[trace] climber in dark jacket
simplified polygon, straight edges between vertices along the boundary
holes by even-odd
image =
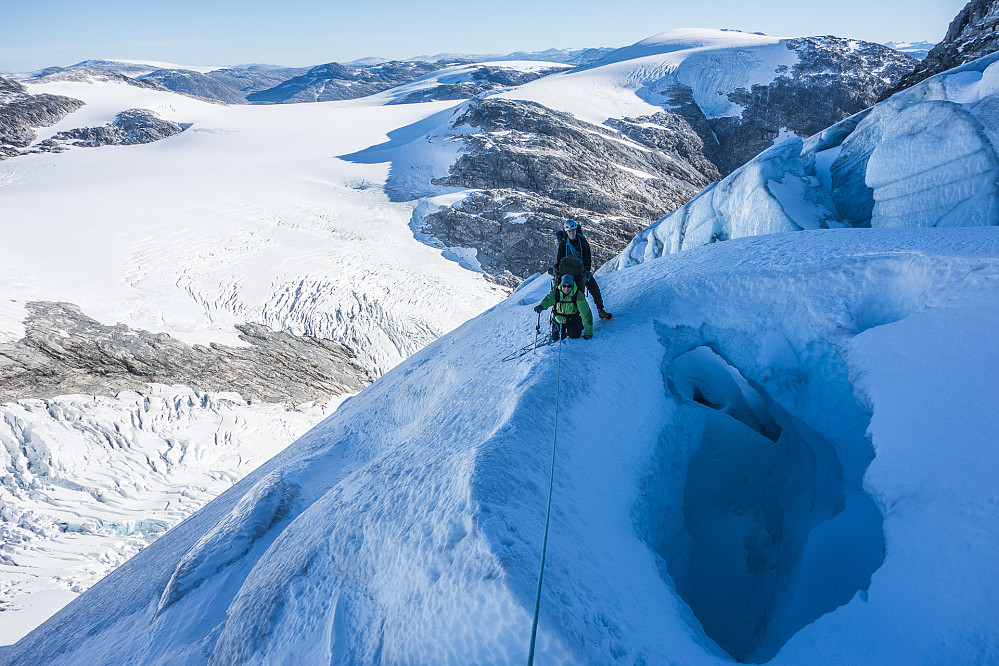
[[[589,340],[593,334],[593,323],[592,314],[583,291],[575,286],[573,276],[566,274],[561,277],[560,284],[549,293],[534,310],[539,313],[548,308],[554,306],[552,318],[552,339],[559,340],[569,338],[579,338],[581,334],[584,339]]]
[[[598,285],[591,271],[591,252],[589,243],[580,230],[578,225],[574,220],[570,219],[564,223],[564,230],[555,233],[558,240],[558,247],[556,261],[556,267],[560,265],[562,259],[568,256],[577,258],[582,261],[585,272],[585,287],[591,295],[597,308],[598,314],[601,319],[611,319],[612,315],[604,310],[602,296]],[[578,285],[581,290],[584,285]]]

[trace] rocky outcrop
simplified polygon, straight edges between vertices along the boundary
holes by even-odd
[[[306,74],[308,68],[267,68],[251,67],[220,69],[205,73],[179,69],[161,69],[142,76],[141,81],[151,82],[178,93],[231,104],[246,104],[248,95],[270,89],[292,78]]]
[[[86,147],[97,147],[109,145],[130,145],[148,143],[162,139],[184,131],[189,125],[183,125],[162,119],[152,111],[141,109],[131,109],[118,114],[113,123],[99,127],[79,128],[57,133],[52,137],[51,142],[65,142],[73,146]]]
[[[929,77],[999,50],[999,0],[971,0],[952,21],[943,40],[930,50],[926,57],[909,73],[887,92],[882,95],[882,100],[897,92],[910,87]]]
[[[343,100],[361,98],[406,83],[424,75],[461,62],[451,61],[426,62],[420,61],[392,61],[377,66],[364,68],[347,66],[337,63],[329,63],[315,67],[270,89],[249,94],[247,100],[253,103],[294,103]]]
[[[239,324],[240,337],[249,344],[244,347],[188,345],[164,334],[131,329],[124,325],[106,326],[84,315],[77,306],[68,303],[34,302],[27,304],[26,335],[19,342],[0,344],[0,403],[29,398],[48,398],[65,394],[113,395],[125,390],[144,392],[150,383],[187,386],[199,391],[238,392],[244,399],[297,404],[326,399],[332,395],[357,392],[370,382],[369,374],[356,363],[350,349],[331,341],[273,331],[259,324]]]
[[[809,136],[869,107],[917,62],[914,58],[878,44],[825,36],[783,40],[785,46],[796,53],[798,61],[768,84],[736,89],[728,94],[728,99],[743,108],[739,116],[709,119],[710,134],[701,136],[709,145],[713,137],[719,142],[717,167],[726,175],[772,145],[782,132],[804,137]],[[689,90],[678,85],[665,93],[673,104],[684,100]],[[687,104],[680,111],[686,118],[693,111],[692,123],[699,120],[700,111]]]
[[[568,216],[581,222],[593,250],[594,268],[623,249],[633,235],[654,220],[678,208],[702,188],[728,174],[785,136],[809,136],[866,108],[917,61],[882,45],[830,37],[780,40],[782,46],[793,53],[769,83],[731,89],[717,97],[739,115],[702,105],[705,99],[674,75],[650,82],[642,94],[645,99],[661,99],[663,112],[640,118],[611,118],[599,127],[532,102],[484,98],[473,99],[450,125],[464,149],[446,177],[433,180],[434,184],[475,190],[462,200],[417,217],[417,231],[468,257],[470,247],[480,268],[494,281],[511,286],[549,265],[554,257],[552,234]],[[718,64],[691,60],[690,71]],[[736,59],[754,56],[735,54]]]
[[[0,159],[23,154],[25,150],[36,138],[35,128],[51,126],[66,116],[84,105],[82,101],[63,96],[46,94],[36,95],[30,94],[24,86],[13,80],[0,77]]]
[[[161,69],[144,76],[141,80],[154,83],[172,91],[188,95],[230,104],[237,104],[246,103],[246,93],[242,93],[219,81],[210,75],[188,70],[168,69]]]
[[[477,95],[502,88],[521,85],[537,79],[567,69],[562,67],[531,71],[524,71],[519,69],[492,65],[480,67],[470,74],[471,81],[443,82],[437,86],[415,91],[390,103],[403,104],[448,100],[468,99]]]
[[[424,216],[422,231],[450,247],[475,248],[478,264],[495,282],[510,285],[550,265],[553,257],[553,234],[569,216],[581,222],[593,248],[595,267],[612,256],[663,207],[676,208],[700,189],[721,176],[711,162],[704,158],[702,141],[687,121],[675,114],[663,113],[647,118],[616,120],[614,129],[593,125],[535,103],[486,98],[473,100],[452,123],[452,128],[476,130],[464,136],[466,150],[451,168],[449,176],[432,181],[437,185],[477,189],[458,203]]]

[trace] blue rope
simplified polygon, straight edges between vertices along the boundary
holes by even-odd
[[[528,666],[533,666],[542,590],[544,569],[545,565],[552,501],[557,436],[561,356],[561,351],[564,339],[562,335],[561,324],[557,328],[559,338],[555,411],[555,420],[553,440],[549,490],[540,569],[538,583],[528,659]]]

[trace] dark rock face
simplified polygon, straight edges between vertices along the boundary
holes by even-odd
[[[202,391],[236,391],[245,399],[298,404],[314,400],[324,400],[333,395],[359,391],[372,380],[354,360],[354,355],[348,348],[328,340],[273,332],[255,323],[237,326],[248,347],[186,345],[168,335],[130,329],[124,325],[105,326],[83,314],[77,306],[68,303],[34,302],[28,304],[29,317],[25,320],[27,335],[16,343],[0,344],[0,402],[74,394],[113,396],[124,390],[145,392],[148,383],[181,384]]]
[[[312,68],[302,75],[290,79],[270,89],[249,94],[245,98],[252,103],[295,103],[354,99],[366,96],[406,83],[426,74],[462,62],[448,61],[427,62],[393,61],[373,67],[364,68],[347,66],[336,63],[325,64]]]
[[[188,70],[157,70],[141,77],[142,81],[151,82],[175,92],[211,100],[232,104],[248,104],[248,95],[275,87],[288,80],[306,73],[308,68],[279,68],[275,69],[253,68],[215,70],[204,74]]]
[[[208,75],[188,70],[169,70],[165,69],[156,71],[142,77],[143,81],[152,82],[172,91],[184,94],[231,104],[246,103],[245,95]]]
[[[803,137],[812,135],[876,103],[881,94],[909,70],[917,60],[881,45],[827,36],[785,40],[784,45],[798,55],[798,63],[767,85],[753,85],[751,91],[741,87],[728,95],[730,101],[743,107],[742,116],[717,118],[709,121],[711,135],[701,135],[706,141],[716,136],[720,150],[718,167],[726,175],[772,145],[783,128]],[[689,111],[687,106],[682,113],[686,116]]]
[[[553,68],[537,71],[527,72],[512,68],[493,66],[484,66],[471,73],[472,81],[446,83],[430,88],[413,92],[391,103],[402,104],[449,100],[468,99],[482,93],[501,88],[521,85],[556,72],[562,71],[566,68]]]
[[[728,174],[773,144],[783,132],[807,137],[868,107],[917,61],[882,45],[830,37],[783,40],[782,44],[796,55],[797,62],[780,73],[770,84],[729,92],[729,100],[743,108],[741,116],[709,118],[697,103],[690,87],[677,83],[661,89],[664,111],[644,118],[611,119],[598,128],[534,103],[485,98],[472,100],[451,127],[470,126],[475,132],[461,134],[465,149],[446,178],[434,180],[434,184],[477,190],[458,203],[422,217],[422,232],[448,247],[475,248],[477,261],[491,279],[512,286],[537,271],[546,269],[554,259],[552,233],[569,216],[581,222],[593,250],[594,268],[620,251],[637,231],[679,207],[702,188]]]
[[[67,142],[74,146],[89,147],[97,147],[109,145],[130,145],[148,143],[162,139],[184,131],[185,126],[159,118],[155,113],[144,109],[131,109],[120,113],[112,124],[100,127],[78,128],[56,134],[52,140],[56,142]]]
[[[16,156],[30,151],[23,150],[36,139],[34,128],[51,126],[66,116],[84,105],[82,101],[67,97],[47,94],[31,95],[24,86],[15,81],[0,76],[0,159]]]
[[[979,58],[999,50],[999,0],[971,0],[958,14],[951,23],[945,36],[910,73],[906,75],[894,86],[882,95],[884,99],[899,91],[910,87],[929,77]]]
[[[553,234],[569,216],[580,221],[593,249],[594,268],[615,254],[664,207],[676,208],[700,189],[720,177],[716,167],[703,157],[702,141],[685,120],[676,114],[661,113],[649,118],[616,120],[614,129],[592,125],[534,103],[494,99],[476,99],[453,122],[451,127],[470,126],[478,131],[465,136],[466,151],[451,168],[449,177],[433,180],[433,184],[482,190],[425,217],[423,231],[451,247],[474,247],[483,270],[495,281],[509,286],[550,265],[554,257]]]

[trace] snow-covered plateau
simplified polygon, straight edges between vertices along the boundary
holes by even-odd
[[[655,259],[603,277],[602,289],[620,314],[597,324],[593,341],[571,340],[504,363],[501,357],[534,337],[534,306],[550,288],[545,276],[527,282],[508,299],[404,361],[291,446],[123,565],[2,655],[7,664],[229,663],[518,663],[526,659],[540,563],[551,468],[553,493],[537,648],[538,663],[767,663],[990,664],[999,656],[999,573],[988,564],[999,557],[995,443],[999,414],[992,405],[999,360],[999,236],[993,228],[828,230],[744,238]]]

